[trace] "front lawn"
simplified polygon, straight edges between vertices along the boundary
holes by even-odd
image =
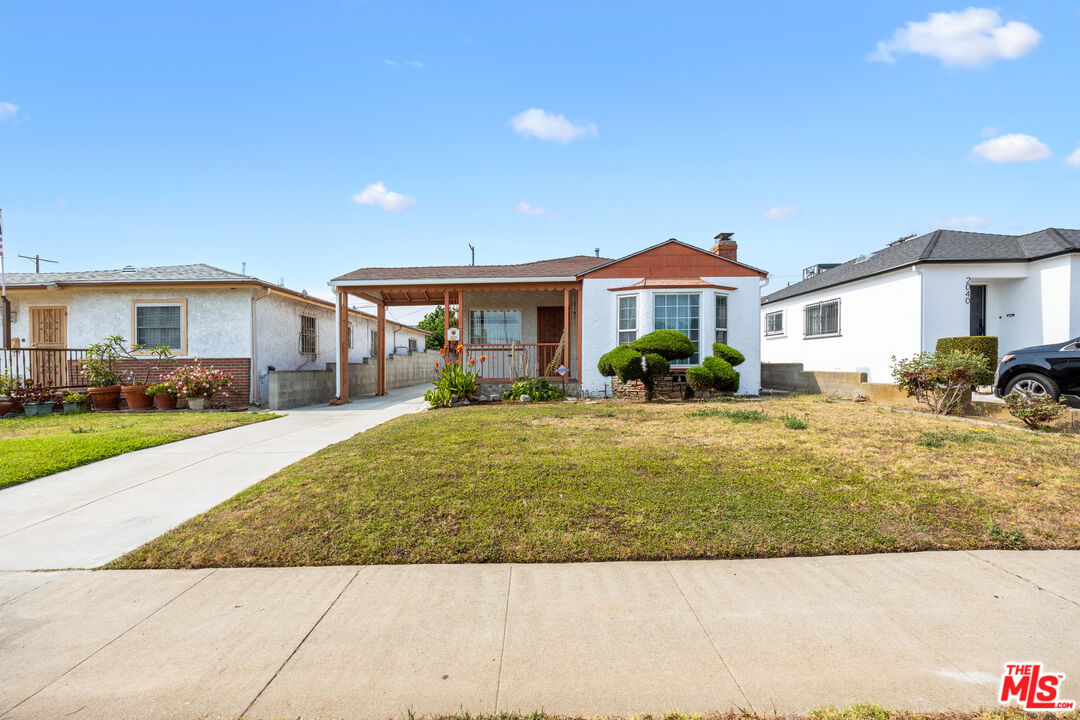
[[[64,470],[113,456],[204,434],[279,417],[268,413],[156,413],[134,414],[92,413],[65,413],[0,421],[0,489]]]
[[[332,446],[285,469],[117,561],[113,567],[283,566],[386,563],[537,562],[789,556],[939,549],[1080,547],[1080,444],[1075,437],[1041,434],[817,397],[754,401],[635,405],[610,403],[476,406],[408,415]]]

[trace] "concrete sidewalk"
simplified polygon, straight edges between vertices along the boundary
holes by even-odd
[[[1062,697],[1080,700],[1080,552],[960,552],[767,560],[541,565],[397,566],[0,574],[0,718],[293,718],[379,718],[430,713],[528,711],[584,715],[671,711],[702,712],[741,708],[762,713],[799,712],[822,706],[869,702],[897,708],[937,710],[993,706],[1004,662],[1042,661],[1049,672],[1065,672]]]
[[[285,417],[133,452],[0,490],[0,570],[98,567],[156,537],[189,518],[212,507],[297,460],[397,416],[422,409],[425,385],[396,390],[381,398],[359,399],[340,407],[319,406],[288,411]]]

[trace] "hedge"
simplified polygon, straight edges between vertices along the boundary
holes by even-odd
[[[935,349],[939,353],[947,353],[960,351],[982,356],[987,359],[989,370],[979,375],[976,380],[977,385],[983,386],[992,384],[994,373],[998,364],[998,351],[999,343],[997,336],[959,336],[938,338]]]
[[[645,368],[645,375],[649,378],[665,375],[670,373],[670,364],[667,359],[655,353],[644,354]]]
[[[712,356],[704,359],[702,365],[715,377],[715,384],[714,389],[720,391],[737,391],[739,382],[739,374],[728,361],[720,357]]]
[[[696,348],[687,336],[678,330],[655,330],[639,338],[630,344],[630,348],[642,354],[657,354],[668,360],[675,360],[688,358],[696,352]]]
[[[738,350],[726,344],[717,342],[713,344],[713,356],[724,359],[733,367],[740,365],[745,361],[745,356]]]

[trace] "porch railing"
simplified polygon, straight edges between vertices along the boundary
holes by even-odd
[[[470,367],[479,368],[481,381],[500,382],[511,381],[526,375],[536,377],[540,376],[544,372],[555,356],[560,343],[520,343],[518,344],[473,344],[465,345],[463,353],[465,365],[469,365],[471,359],[477,361]],[[562,362],[569,368],[570,364],[564,357]],[[482,364],[480,357],[487,357]]]
[[[81,361],[87,356],[87,349],[16,348],[0,349],[0,374],[5,374],[25,380],[32,380],[54,388],[73,388],[88,386]]]

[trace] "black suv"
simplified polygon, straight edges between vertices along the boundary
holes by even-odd
[[[1070,405],[1080,407],[1080,337],[1067,342],[1023,348],[1004,355],[995,373],[994,392],[1000,398],[1014,390],[1039,396],[1048,395],[1055,399],[1062,398]]]

